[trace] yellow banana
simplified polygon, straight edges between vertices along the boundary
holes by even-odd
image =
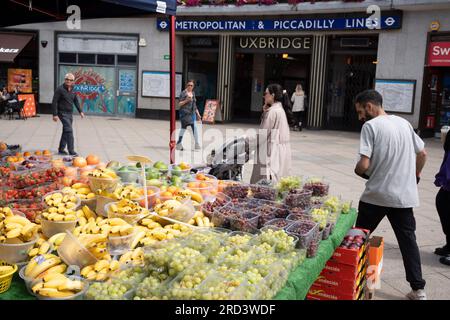
[[[74,295],[74,293],[70,291],[60,291],[54,288],[40,288],[42,289],[38,289],[37,292],[38,294],[43,296],[55,298],[62,297],[68,297]]]
[[[73,189],[88,188],[89,188],[89,185],[88,185],[84,183],[76,183],[71,186]]]
[[[21,233],[24,237],[25,236],[29,234],[29,235],[33,236],[33,234],[37,231],[38,225],[34,223],[29,223],[22,228]]]
[[[66,233],[57,233],[48,239],[48,242],[57,246],[61,244],[64,239],[66,235]]]
[[[90,265],[85,267],[81,270],[80,274],[84,277],[86,277],[90,272],[94,270],[94,266],[92,265]]]
[[[39,254],[44,254],[48,252],[50,248],[50,243],[46,242],[45,242],[40,246],[39,250]]]
[[[121,227],[119,231],[120,235],[123,236],[131,234],[133,230],[133,227],[130,225],[125,225]]]
[[[6,238],[10,239],[12,238],[16,238],[20,236],[21,234],[21,228],[18,228],[11,230],[6,233]]]
[[[24,217],[16,215],[12,215],[14,216],[9,216],[5,218],[5,222],[6,224],[11,223],[17,223],[23,226],[24,226],[30,223],[30,221]]]
[[[41,263],[36,265],[29,273],[30,274],[26,275],[32,278],[35,278],[40,274],[50,268],[61,263],[61,259],[58,257],[54,258],[52,258],[48,259]]]
[[[86,279],[91,280],[95,280],[97,275],[97,273],[93,270],[89,272],[88,272],[85,277]]]
[[[69,280],[66,276],[62,275],[61,276],[55,277],[54,277],[48,281],[44,281],[44,288],[53,288],[58,289],[58,287],[63,285]]]
[[[119,269],[120,266],[119,261],[115,260],[114,260],[110,262],[109,268],[111,271],[115,271],[115,270]]]
[[[81,281],[66,279],[68,280],[58,286],[57,289],[61,291],[66,291],[64,290],[73,291],[80,291],[83,289],[83,285]]]
[[[84,213],[86,218],[88,219],[91,218],[95,218],[97,217],[95,213],[86,205],[85,204],[82,208],[83,213]]]
[[[46,281],[49,281],[51,278],[56,277],[59,275],[61,275],[66,271],[67,267],[65,264],[60,264],[50,268],[36,277],[37,278],[43,278],[45,282]]]
[[[28,253],[29,258],[30,257],[33,257],[37,255],[38,253],[39,255],[39,248],[35,248],[31,249]]]
[[[127,261],[131,260],[132,252],[130,251],[121,256],[120,260],[119,258],[119,263],[125,263]]]
[[[109,225],[114,226],[122,226],[128,224],[127,222],[120,218],[112,218],[108,219],[108,221]]]
[[[99,272],[101,270],[105,268],[108,268],[109,266],[109,262],[105,260],[101,260],[97,262],[96,262],[94,266],[95,271]]]
[[[146,233],[145,231],[140,231],[140,233],[139,231],[133,240],[132,244],[131,245],[131,249],[135,249],[138,244],[141,240],[142,239],[145,237]]]

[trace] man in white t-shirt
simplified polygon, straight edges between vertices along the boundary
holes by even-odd
[[[426,300],[425,288],[425,281],[422,276],[420,255],[415,236],[416,223],[413,213],[413,208],[419,206],[419,201],[417,185],[426,160],[426,155],[424,143],[414,131],[410,123],[401,117],[386,114],[382,106],[382,97],[376,90],[367,90],[359,94],[355,99],[355,105],[359,120],[366,121],[362,128],[359,152],[360,158],[355,169],[356,174],[368,180],[364,191],[360,199],[356,226],[373,232],[384,217],[387,216],[396,236],[403,259],[407,280],[413,290],[406,297],[415,300]]]

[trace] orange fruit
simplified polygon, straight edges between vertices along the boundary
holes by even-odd
[[[8,148],[7,147],[6,143],[2,142],[0,144],[0,151],[4,151]]]
[[[23,158],[23,157],[19,157],[17,160],[17,162],[22,162],[26,160]]]
[[[83,168],[81,167],[85,167],[87,164],[86,160],[82,157],[75,157],[73,160],[73,166]]]
[[[28,152],[24,152],[24,156],[27,157],[31,156],[31,153],[27,151]]]
[[[198,186],[200,188],[207,188],[210,186],[208,184],[204,182],[200,182]]]
[[[147,189],[147,195],[153,195],[154,194],[154,190],[151,189]]]
[[[40,156],[42,155],[42,152],[40,150],[36,150],[38,151],[35,151],[35,155]]]
[[[201,181],[207,180],[206,176],[204,174],[200,173],[196,175],[196,179],[199,180],[203,180]]]
[[[179,191],[177,187],[175,186],[169,186],[167,190],[169,192],[173,194],[174,195],[176,195]]]
[[[51,152],[50,151],[46,149],[46,150],[43,151],[43,155],[49,156],[50,154],[51,156]]]
[[[173,195],[172,193],[168,191],[165,191],[161,193],[161,197],[172,197]]]
[[[197,188],[198,185],[197,182],[189,182],[187,186],[189,187],[187,188]]]
[[[11,156],[8,156],[6,160],[8,162],[15,162],[15,157]]]
[[[100,161],[98,156],[90,154],[90,155],[87,156],[86,159],[88,165],[95,165],[99,164]]]

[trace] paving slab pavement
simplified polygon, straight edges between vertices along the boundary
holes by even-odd
[[[84,119],[74,114],[75,146],[78,153],[84,155],[95,153],[104,160],[126,161],[125,156],[129,154],[140,154],[147,155],[155,161],[169,161],[169,121],[164,121],[126,118],[118,120],[106,117],[88,116]],[[364,180],[353,174],[359,143],[359,133],[332,131],[316,131],[304,130],[300,132],[291,132],[291,141],[293,153],[292,174],[297,175],[325,177],[331,184],[330,192],[352,201],[355,207],[364,188]],[[439,139],[425,139],[428,157],[419,186],[421,206],[415,209],[418,243],[421,253],[424,277],[427,282],[426,291],[430,299],[450,299],[450,267],[439,264],[438,257],[432,253],[436,247],[444,244],[444,237],[435,207],[434,200],[438,190],[433,184],[434,176],[438,170],[443,156],[443,150]],[[12,144],[21,144],[24,149],[49,149],[56,152],[61,134],[61,125],[52,121],[48,114],[26,120],[0,120],[0,139]],[[382,300],[405,299],[405,294],[409,291],[397,242],[388,221],[384,219],[373,234],[385,237],[385,255],[381,286],[375,293],[375,299]],[[191,130],[186,131],[183,143],[186,151],[176,151],[177,161],[186,161],[197,164],[205,163],[207,153],[219,144],[213,138],[212,131],[225,133],[231,130],[242,130],[239,135],[250,129],[257,128],[252,124],[233,124],[202,125],[203,153],[191,151],[189,146],[193,146]],[[249,181],[252,166],[247,163],[244,167],[244,180]]]

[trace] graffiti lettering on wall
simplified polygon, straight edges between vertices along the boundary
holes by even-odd
[[[68,66],[60,66],[60,77],[69,72],[75,74],[74,91],[80,99],[80,104],[85,112],[94,113],[114,113],[114,94],[115,72],[114,68],[102,67],[90,67]]]

